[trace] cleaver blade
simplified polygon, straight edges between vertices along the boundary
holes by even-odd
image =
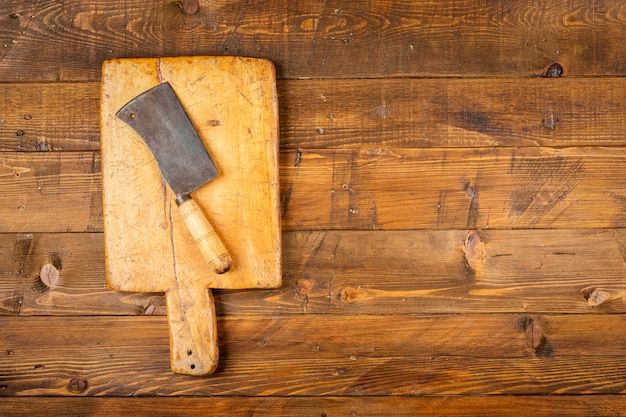
[[[203,255],[213,270],[219,274],[229,271],[232,262],[232,258],[212,226],[190,194],[219,175],[218,171],[202,140],[170,84],[165,82],[144,92],[130,101],[117,112],[116,116],[136,131],[150,150],[155,159],[163,177],[176,197],[176,202],[187,226]]]

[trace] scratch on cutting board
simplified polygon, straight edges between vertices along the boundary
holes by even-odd
[[[161,60],[160,58],[156,58],[156,73],[159,84],[163,83],[163,79],[161,69]]]
[[[166,184],[162,183],[163,188],[164,216],[166,218],[169,220],[170,230],[170,242],[172,254],[172,258],[173,276],[177,276],[176,264],[176,256],[174,236],[174,225],[172,215],[172,202],[170,198],[168,198],[168,190]]]

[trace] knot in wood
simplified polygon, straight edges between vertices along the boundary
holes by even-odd
[[[41,269],[39,277],[41,281],[45,286],[49,288],[53,288],[57,286],[59,279],[59,271],[55,266],[50,263],[45,263]]]
[[[368,294],[367,291],[360,288],[346,287],[341,292],[341,300],[346,303],[350,303],[368,298]]]
[[[188,15],[192,15],[198,12],[199,8],[199,1],[197,0],[179,0],[178,4],[184,13]]]
[[[610,300],[611,296],[609,292],[604,290],[598,289],[593,287],[582,288],[581,292],[583,296],[587,301],[589,306],[594,307],[598,306],[604,303],[609,300]]]
[[[527,323],[525,328],[526,342],[527,346],[535,350],[539,349],[544,343],[545,339],[541,326],[538,321],[534,319],[530,319]]]
[[[484,261],[486,255],[484,245],[478,233],[470,230],[465,240],[463,249],[467,263],[472,270],[476,271],[480,269]]]
[[[561,64],[557,63],[553,63],[543,72],[541,76],[547,78],[556,78],[560,77],[563,73],[563,67]]]
[[[75,377],[70,380],[69,387],[70,391],[77,393],[81,393],[85,391],[87,389],[88,385],[87,379],[79,376],[80,377]]]

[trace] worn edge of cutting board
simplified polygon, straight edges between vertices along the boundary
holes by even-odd
[[[193,282],[202,281],[206,288],[234,289],[251,288],[275,288],[281,285],[281,242],[278,157],[278,109],[274,65],[267,60],[235,57],[173,57],[167,58],[115,59],[103,63],[101,106],[101,139],[106,268],[108,285],[114,290],[143,292],[164,291],[174,282],[177,275],[189,277]],[[221,276],[212,272],[204,260],[183,221],[174,201],[175,197],[162,179],[160,172],[148,148],[133,130],[115,117],[116,111],[137,95],[166,80],[171,84],[207,147],[219,171],[219,176],[193,193],[194,198],[210,220],[233,257],[233,268]]]

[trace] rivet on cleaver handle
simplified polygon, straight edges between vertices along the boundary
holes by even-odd
[[[218,171],[196,130],[169,83],[162,83],[134,98],[117,112],[116,116],[134,129],[147,145],[154,157],[164,178],[176,196],[176,202],[187,226],[203,255],[215,272],[220,274],[229,270],[233,260],[219,237],[195,201],[189,194],[217,176]]]

